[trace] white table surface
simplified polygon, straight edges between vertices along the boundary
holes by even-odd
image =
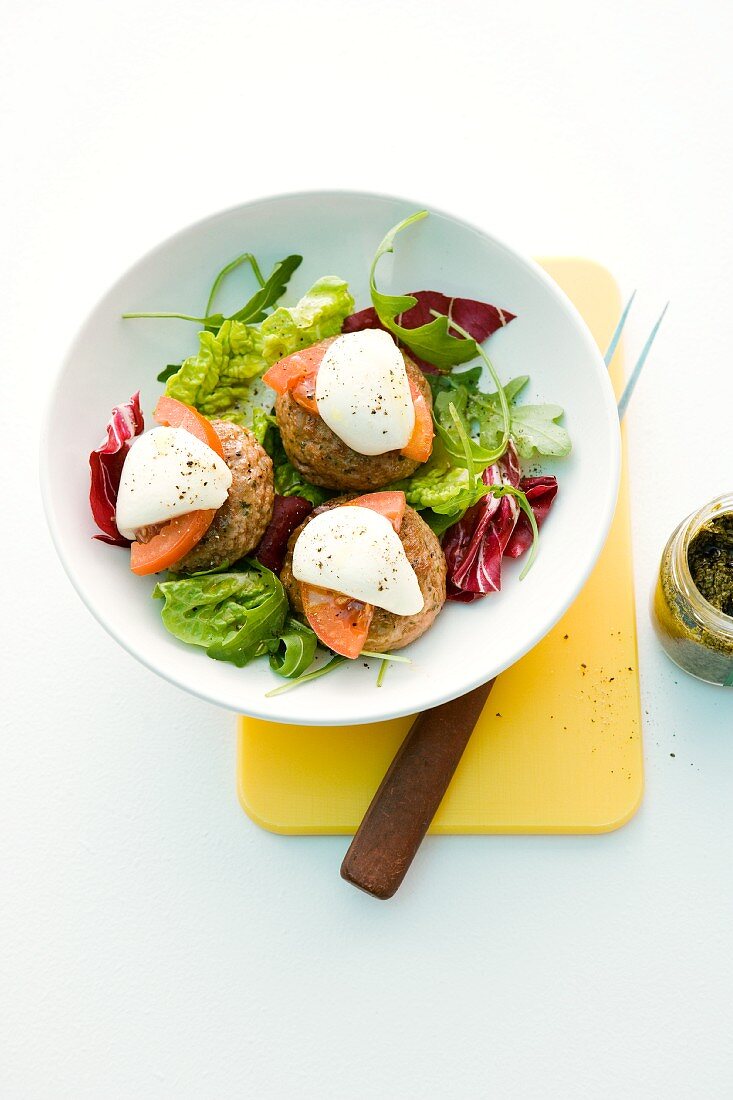
[[[732,1095],[733,695],[686,679],[666,661],[651,635],[646,602],[663,540],[679,517],[731,486],[733,97],[730,5],[720,2],[511,3],[374,0],[368,5],[327,2],[9,2],[5,4],[0,82],[4,168],[0,181],[4,528],[2,609],[5,683],[0,772],[0,846],[5,887],[0,916],[0,1092],[9,1097],[645,1097],[720,1097]],[[641,812],[624,830],[600,837],[430,839],[396,900],[382,905],[345,885],[337,875],[345,838],[286,839],[263,833],[243,815],[234,793],[234,719],[154,678],[109,640],[74,595],[48,542],[36,487],[37,410],[75,328],[104,288],[149,246],[204,214],[264,193],[323,185],[392,191],[457,211],[533,254],[585,253],[611,267],[626,292],[640,288],[629,341],[636,348],[668,296],[673,305],[629,415],[647,789]]]

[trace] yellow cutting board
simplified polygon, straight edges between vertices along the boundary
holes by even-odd
[[[499,677],[430,831],[437,834],[514,833],[594,833],[616,829],[632,818],[642,798],[643,773],[628,483],[624,469],[618,506],[609,539],[584,590],[556,628],[522,660]],[[243,809],[261,827],[284,834],[346,834],[354,832],[413,718],[368,725],[318,728],[276,724],[243,717],[239,720],[238,791]],[[589,260],[564,258],[543,261],[543,266],[576,304],[601,348],[606,347],[620,312],[620,295],[607,270]],[[620,393],[623,371],[618,353],[611,373]]]

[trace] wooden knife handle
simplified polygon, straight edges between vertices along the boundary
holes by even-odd
[[[447,789],[493,685],[493,680],[464,695],[418,715],[407,734],[375,795],[354,837],[341,866],[341,876],[348,882],[380,899],[391,898],[402,882]]]

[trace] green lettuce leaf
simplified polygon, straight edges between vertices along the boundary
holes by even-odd
[[[345,319],[354,310],[354,300],[350,293],[346,282],[334,276],[327,276],[318,280],[294,307],[279,307],[262,322],[261,329],[264,357],[269,365],[301,348],[309,346],[327,337],[339,334]]]
[[[235,571],[170,579],[156,585],[152,596],[163,600],[162,619],[167,630],[181,641],[205,648],[208,656],[242,667],[255,657],[270,652],[276,647],[288,613],[288,601],[278,577],[256,561],[246,561]]]
[[[201,331],[199,335],[199,350],[197,354],[186,358],[176,374],[171,375],[166,382],[166,394],[184,403],[198,407],[213,392],[219,381],[224,360],[224,348],[215,335],[207,331]]]
[[[274,467],[274,484],[275,492],[282,496],[299,496],[309,501],[316,507],[335,495],[333,491],[314,485],[306,481],[289,461],[286,459]]]
[[[277,428],[277,421],[275,417],[264,409],[258,406],[252,408],[251,422],[248,426],[259,443],[264,446],[269,451],[266,445],[271,428]]]
[[[222,376],[225,383],[248,380],[259,376],[266,368],[268,364],[263,355],[263,341],[260,331],[250,325],[238,320],[229,320],[224,322],[217,334],[217,339],[223,347],[224,357]]]

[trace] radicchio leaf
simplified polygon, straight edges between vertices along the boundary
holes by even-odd
[[[90,505],[95,522],[103,533],[93,537],[108,544],[129,547],[131,542],[121,536],[115,521],[116,504],[123,464],[132,442],[144,430],[144,421],[140,406],[140,395],[137,391],[128,402],[114,408],[106,429],[107,437],[90,455],[91,482],[90,495]]]
[[[466,298],[451,298],[440,292],[432,291],[419,291],[411,293],[417,300],[417,304],[397,318],[399,324],[405,328],[412,329],[428,324],[434,319],[432,311],[448,316],[469,333],[480,344],[496,331],[514,319],[515,315],[489,304]],[[384,329],[374,308],[370,307],[346,317],[342,331],[347,333],[370,329]],[[425,373],[441,373],[436,367],[411,353],[411,358]],[[455,333],[451,333],[458,338],[464,338]]]
[[[534,514],[538,527],[540,529],[548,514],[557,493],[558,487],[557,479],[553,476],[525,477],[520,482],[519,487],[525,494]],[[521,511],[515,528],[507,545],[505,553],[512,558],[519,558],[532,544],[533,536],[529,521]]]
[[[289,538],[292,533],[313,509],[313,503],[298,496],[286,496],[275,495],[272,518],[254,554],[255,558],[274,573],[279,573],[282,568]]]
[[[468,510],[460,521],[447,531],[443,543],[447,566],[447,579],[448,599],[459,602],[468,602],[501,588],[501,565],[503,555],[517,523],[519,507],[515,498],[509,495],[498,498],[488,494]],[[511,442],[502,458],[483,472],[482,479],[485,485],[508,484],[516,488],[520,484],[521,473],[518,456]]]

